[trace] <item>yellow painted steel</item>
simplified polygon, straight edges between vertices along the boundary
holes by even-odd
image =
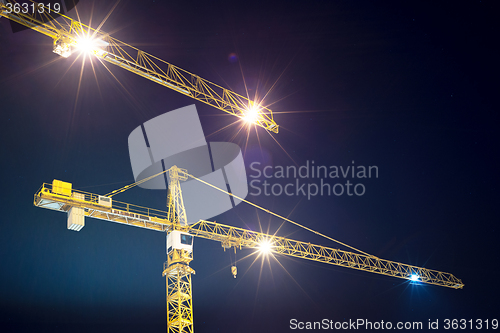
[[[83,191],[72,189],[72,194],[77,193],[81,194],[78,198],[71,195],[62,195],[54,192],[52,184],[44,183],[34,196],[34,205],[38,207],[56,210],[64,212],[68,212],[71,207],[77,207],[84,208],[84,215],[90,217],[144,228],[152,230],[163,231],[171,230],[172,225],[167,218],[168,212],[113,200],[111,207],[105,206],[99,204],[99,195]]]
[[[72,189],[72,192],[85,193],[85,200],[81,200],[68,196],[59,195],[52,192],[51,184],[44,184],[35,195],[34,205],[66,212],[73,206],[86,208],[85,215],[91,217],[159,231],[170,231],[176,229],[186,231],[195,236],[218,241],[226,248],[232,247],[257,249],[263,240],[269,240],[272,244],[271,249],[272,253],[301,258],[324,263],[410,280],[413,273],[419,277],[419,282],[457,289],[461,289],[464,285],[461,280],[449,273],[424,268],[381,259],[373,256],[344,251],[337,249],[248,230],[207,221],[200,221],[192,225],[181,227],[177,227],[167,219],[168,212],[138,206],[113,200],[111,208],[97,205],[98,195]]]
[[[1,16],[23,25],[50,37],[54,40],[54,52],[66,57],[82,43],[82,39],[89,39],[100,43],[90,51],[99,59],[120,67],[166,87],[245,120],[251,109],[257,108],[258,112],[252,122],[254,124],[277,134],[280,127],[274,122],[272,110],[258,103],[204,79],[134,47],[118,40],[106,33],[92,28],[62,14],[57,20],[47,20],[50,16],[47,12],[41,15],[47,18],[46,22],[42,22],[32,13],[13,12],[8,13],[6,5],[0,1],[0,16]]]
[[[177,166],[174,166],[168,170],[169,180],[167,204],[168,213],[167,219],[172,222],[173,225],[180,226],[187,226],[188,224],[187,216],[183,201],[182,193],[180,183],[180,181],[184,181],[188,178],[187,174],[187,170],[178,168]]]
[[[195,236],[218,241],[225,247],[247,248],[258,249],[262,243],[270,243],[270,252],[345,267],[410,280],[413,275],[418,276],[419,282],[457,289],[463,288],[463,283],[452,274],[382,259],[372,256],[344,251],[323,246],[276,236],[221,224],[214,222],[200,220],[200,221],[190,226],[189,233]]]
[[[166,276],[167,303],[167,332],[178,333],[190,333],[194,332],[193,319],[192,291],[191,274],[196,273],[188,264],[192,259],[192,254],[184,250],[180,250],[174,249],[168,257],[168,261],[164,265],[163,276]]]

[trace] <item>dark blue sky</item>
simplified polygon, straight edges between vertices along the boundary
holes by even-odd
[[[364,196],[319,196],[309,199],[299,196],[249,196],[250,200],[305,225],[382,258],[452,273],[466,284],[463,290],[410,285],[403,280],[284,257],[263,266],[249,258],[238,263],[239,277],[234,280],[230,272],[231,256],[215,242],[195,239],[193,293],[196,332],[288,332],[290,318],[302,321],[332,320],[419,321],[454,319],[497,319],[498,210],[494,208],[498,200],[496,109],[498,66],[494,49],[498,27],[492,1],[407,3],[362,1],[244,2],[213,2],[121,1],[102,28],[113,36],[211,81],[245,95],[242,73],[252,94],[266,92],[276,82],[268,98],[282,132],[274,136],[287,153],[259,128],[260,147],[253,131],[245,153],[246,165],[258,160],[276,166],[302,165],[314,160],[317,165],[377,165],[380,176],[362,181],[366,188]],[[161,276],[166,241],[161,233],[89,219],[81,232],[66,231],[66,215],[32,206],[33,195],[42,183],[58,179],[71,182],[75,188],[103,194],[133,181],[127,146],[128,134],[143,122],[165,112],[195,103],[207,136],[235,120],[217,110],[118,68],[111,68],[121,85],[100,64],[96,66],[97,84],[88,62],[84,71],[80,93],[76,101],[81,60],[63,59],[52,53],[52,40],[31,30],[12,34],[7,20],[0,19],[0,80],[2,203],[0,230],[0,325],[5,332],[116,332],[160,332],[165,330],[165,281]],[[218,222],[257,230],[259,225],[274,232],[282,223],[243,205],[214,219]],[[160,209],[164,207],[165,192],[134,189],[115,199]],[[115,3],[81,0],[78,7],[83,22],[87,24],[93,7],[92,27],[96,27]],[[278,234],[335,247],[327,241],[287,225]],[[207,137],[209,141],[231,141],[245,146],[245,135],[234,136],[235,126]],[[239,260],[252,251],[238,251]]]

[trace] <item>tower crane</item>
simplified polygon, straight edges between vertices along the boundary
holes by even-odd
[[[115,65],[196,100],[202,102],[264,128],[271,132],[278,133],[279,127],[273,119],[273,112],[258,101],[253,101],[230,90],[222,87],[209,81],[114,38],[104,32],[92,28],[60,13],[60,11],[43,4],[31,1],[32,5],[24,6],[14,0],[0,0],[0,16],[39,32],[53,39],[53,52],[66,58],[76,51],[91,54],[101,61]],[[56,14],[58,19],[53,18]]]
[[[180,182],[194,177],[184,170],[175,166],[163,172],[169,172],[169,194],[166,211],[143,207],[114,200],[111,196],[122,191],[115,191],[108,195],[99,195],[73,189],[71,183],[55,180],[50,184],[43,184],[33,197],[35,206],[67,213],[67,228],[79,232],[84,226],[85,216],[167,233],[167,260],[164,264],[162,274],[166,277],[167,299],[167,331],[177,333],[194,332],[191,275],[196,273],[189,265],[193,258],[193,237],[199,237],[220,242],[223,248],[248,248],[340,266],[399,278],[412,281],[457,289],[463,288],[463,282],[452,274],[382,259],[363,252],[356,253],[264,233],[244,229],[204,220],[190,222],[183,203]],[[59,13],[56,20],[50,14],[55,10],[35,2],[26,9],[14,0],[0,0],[0,16],[30,28],[53,39],[53,51],[63,57],[69,57],[76,49],[91,54],[101,61],[115,65],[192,98],[252,123],[277,134],[279,127],[274,121],[272,111],[259,103],[244,97],[127,44],[113,38],[108,34],[90,27]]]
[[[248,248],[288,256],[380,274],[417,282],[458,289],[464,286],[461,280],[448,273],[386,260],[363,252],[359,253],[349,252],[324,246],[222,224],[203,220],[190,224],[183,203],[180,182],[190,178],[199,179],[187,173],[187,170],[174,166],[160,174],[168,171],[170,192],[167,204],[167,212],[116,201],[110,195],[104,196],[73,189],[71,183],[55,180],[50,184],[44,184],[34,196],[34,206],[68,213],[67,228],[78,231],[84,226],[85,216],[167,233],[167,260],[164,264],[162,275],[166,277],[167,301],[167,330],[172,333],[193,332],[193,315],[191,274],[196,273],[189,265],[193,258],[193,236],[220,242],[223,248]]]

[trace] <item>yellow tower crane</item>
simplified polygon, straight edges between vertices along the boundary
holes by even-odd
[[[169,193],[167,212],[138,206],[113,200],[110,195],[102,196],[72,189],[72,184],[56,180],[51,184],[43,184],[34,197],[34,206],[51,209],[68,213],[68,229],[79,231],[84,225],[85,216],[153,230],[167,232],[167,262],[164,263],[163,274],[166,278],[167,298],[167,329],[169,333],[193,332],[193,320],[191,275],[195,271],[188,265],[193,259],[193,236],[220,242],[223,248],[246,248],[305,259],[399,278],[411,281],[458,289],[464,286],[461,280],[448,273],[381,259],[358,250],[359,253],[349,252],[324,246],[230,226],[208,221],[201,220],[193,224],[189,224],[183,204],[180,183],[190,177],[199,181],[203,181],[189,174],[185,170],[175,166],[154,176],[169,172]],[[232,195],[224,190],[219,190]],[[265,210],[274,215],[279,215]]]
[[[120,67],[196,100],[207,104],[252,123],[274,133],[278,133],[279,127],[274,121],[272,111],[257,101],[253,101],[180,68],[112,37],[108,34],[90,27],[59,13],[59,11],[37,2],[31,1],[32,5],[24,6],[13,0],[0,0],[0,16],[30,28],[52,38],[54,43],[53,51],[63,57],[68,57],[75,51],[85,52],[93,55],[102,62],[106,62]],[[57,15],[57,20],[52,16]]]

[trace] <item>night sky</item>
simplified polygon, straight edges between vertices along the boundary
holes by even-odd
[[[232,141],[242,148],[249,178],[256,173],[249,166],[253,162],[274,166],[301,166],[310,163],[327,166],[378,166],[378,178],[350,180],[365,185],[365,195],[318,196],[248,195],[249,200],[380,258],[452,273],[466,284],[463,290],[427,285],[413,285],[404,280],[281,256],[263,263],[249,249],[237,252],[239,273],[235,280],[229,269],[235,255],[211,240],[195,239],[193,269],[194,326],[197,332],[290,332],[290,320],[308,321],[333,320],[407,321],[427,323],[438,319],[442,332],[445,319],[498,319],[498,255],[499,251],[497,102],[498,92],[498,18],[492,1],[432,2],[314,1],[248,2],[123,1],[118,4],[102,28],[118,39],[245,96],[245,81],[251,98],[268,94],[264,103],[273,110],[281,133],[270,136],[264,129],[251,130],[249,138],[234,125],[234,117],[107,63],[113,75],[95,60],[95,75],[87,58],[78,93],[82,60],[76,54],[65,60],[52,52],[51,39],[31,30],[12,34],[8,20],[0,18],[0,139],[2,206],[0,222],[0,326],[3,332],[161,332],[166,330],[165,280],[161,275],[165,254],[165,234],[88,218],[81,232],[67,231],[65,214],[33,207],[33,195],[43,183],[58,179],[73,183],[73,187],[102,195],[134,181],[126,142],[131,131],[152,117],[195,103],[208,141]],[[283,222],[244,204],[211,220],[248,229],[275,232]],[[160,209],[165,207],[165,191],[153,191],[136,188],[114,197],[118,200]],[[113,7],[115,2],[82,0],[77,6],[82,22],[97,27]],[[277,233],[282,236],[337,248],[333,243],[285,223]],[[284,184],[290,180],[269,179],[273,183]],[[325,179],[332,185],[345,179]],[[300,179],[304,182],[318,183],[320,179]]]

